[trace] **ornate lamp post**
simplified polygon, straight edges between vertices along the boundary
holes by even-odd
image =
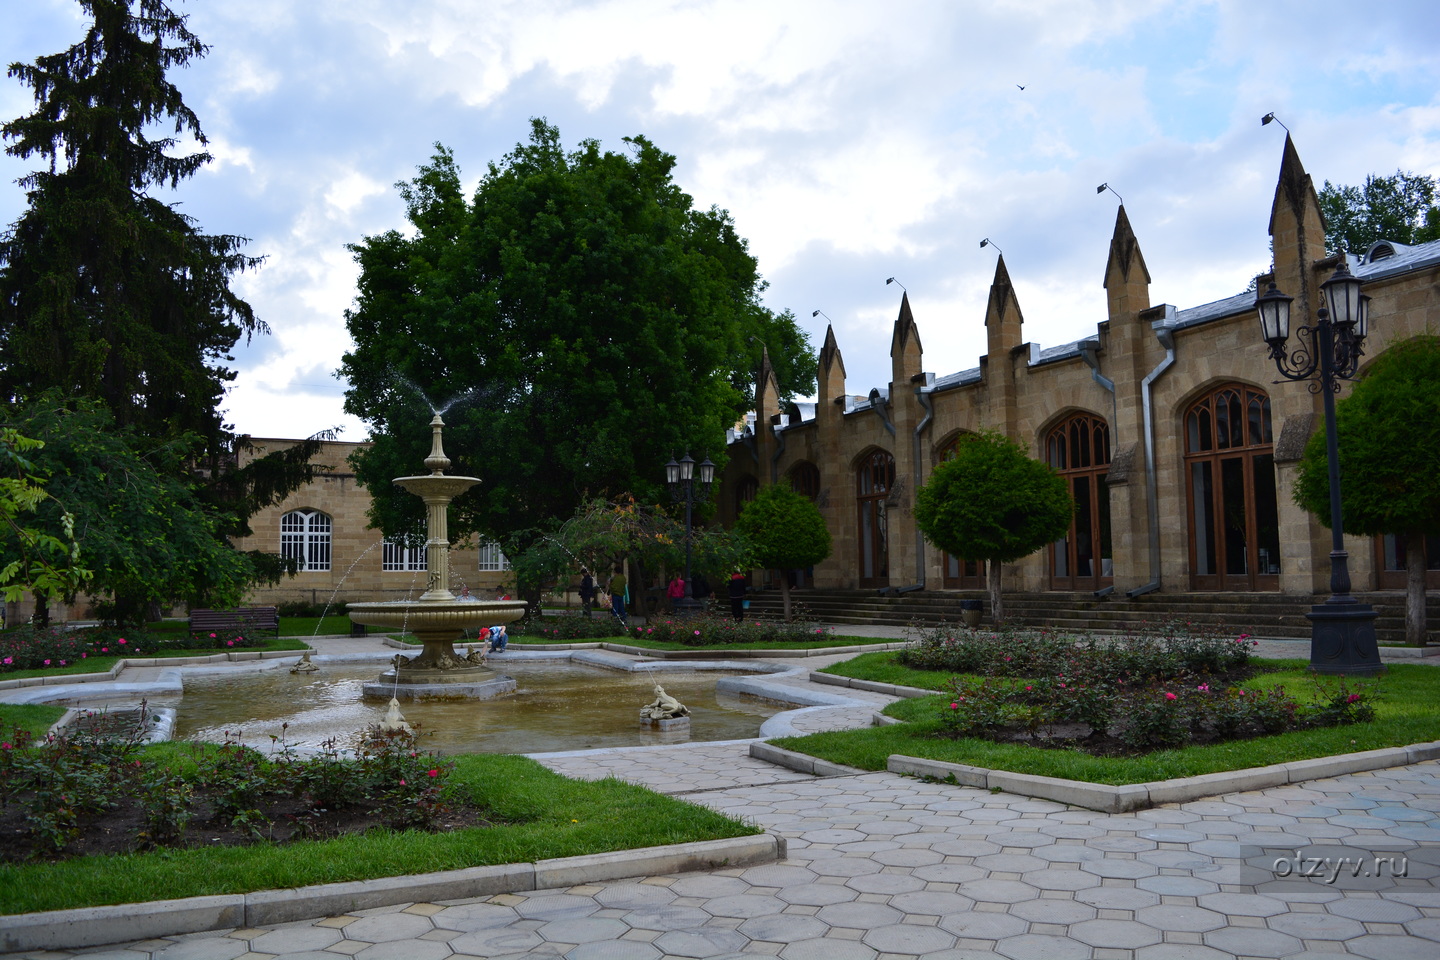
[[[685,502],[685,567],[684,572],[685,592],[682,606],[688,609],[695,605],[692,593],[691,566],[692,560],[692,522],[693,506],[696,502],[703,503],[709,499],[714,477],[715,465],[707,458],[699,464],[698,491],[696,487],[695,463],[688,453],[678,463],[673,459],[665,465],[666,479],[673,503]]]
[[[1292,297],[1278,291],[1273,280],[1256,302],[1263,337],[1283,379],[1309,382],[1309,391],[1322,394],[1325,422],[1332,538],[1330,596],[1326,603],[1314,606],[1306,617],[1312,622],[1311,667],[1316,672],[1365,675],[1381,672],[1374,622],[1377,614],[1370,605],[1358,603],[1352,595],[1347,553],[1343,544],[1342,507],[1334,399],[1342,380],[1354,380],[1368,330],[1369,297],[1361,293],[1362,282],[1353,276],[1343,258],[1332,277],[1322,285],[1328,307],[1317,309],[1315,324],[1299,326],[1296,346],[1287,350]]]

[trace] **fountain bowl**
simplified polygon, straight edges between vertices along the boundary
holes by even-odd
[[[412,633],[422,644],[421,654],[413,658],[397,657],[395,668],[362,687],[366,698],[406,700],[461,697],[486,700],[515,690],[516,682],[484,665],[472,662],[453,648],[464,631],[511,623],[525,615],[528,605],[522,601],[491,601],[424,599],[412,601],[357,602],[346,605],[352,622]]]

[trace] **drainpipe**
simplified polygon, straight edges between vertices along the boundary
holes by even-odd
[[[869,394],[870,409],[878,415],[885,428],[893,438],[896,434],[895,427],[888,417],[885,411],[888,401],[881,394],[878,388],[872,388]]]
[[[1152,328],[1167,355],[1142,381],[1143,426],[1145,437],[1146,492],[1149,523],[1149,544],[1151,579],[1149,583],[1127,592],[1127,596],[1133,599],[1159,589],[1161,572],[1158,497],[1156,473],[1154,414],[1153,409],[1153,384],[1175,362],[1176,348],[1172,331],[1177,309],[1172,305],[1163,304],[1163,319],[1152,322]]]
[[[1112,394],[1112,413],[1111,424],[1118,424],[1118,415],[1115,384],[1111,379],[1102,375],[1100,371],[1097,353],[1099,346],[1098,340],[1083,340],[1076,346],[1082,358],[1092,371],[1092,377],[1097,384]],[[1114,593],[1115,589],[1113,585],[1094,591],[1094,595],[1098,600],[1107,597]]]
[[[784,423],[772,424],[772,431],[777,442],[775,451],[771,459],[771,481],[772,485],[778,482],[778,461],[785,451],[786,443],[785,429],[788,425],[788,415],[776,415],[784,418]]]
[[[917,425],[914,431],[914,492],[912,496],[917,495],[923,480],[922,434],[933,421],[933,405],[930,395],[933,391],[934,373],[923,373],[917,378],[922,381],[915,389],[916,398],[926,412],[924,417]],[[917,582],[909,587],[900,588],[898,592],[903,594],[924,589],[926,585],[926,567],[925,563],[924,536],[917,526],[916,535]]]

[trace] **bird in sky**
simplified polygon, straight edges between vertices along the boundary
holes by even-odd
[[[1023,85],[1017,84],[1015,85],[1022,91],[1027,88]]]

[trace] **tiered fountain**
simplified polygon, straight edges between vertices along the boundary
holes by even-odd
[[[365,697],[407,699],[442,697],[491,698],[514,690],[517,682],[485,666],[481,650],[466,657],[457,653],[453,645],[468,630],[512,622],[526,614],[524,601],[461,601],[448,589],[449,573],[448,504],[458,495],[481,481],[477,478],[444,475],[451,462],[442,449],[443,420],[437,412],[431,421],[432,449],[424,462],[431,474],[398,478],[393,482],[424,500],[427,508],[427,591],[417,600],[351,603],[346,605],[352,622],[412,632],[423,644],[421,653],[412,659],[397,655],[395,668],[363,687]]]

